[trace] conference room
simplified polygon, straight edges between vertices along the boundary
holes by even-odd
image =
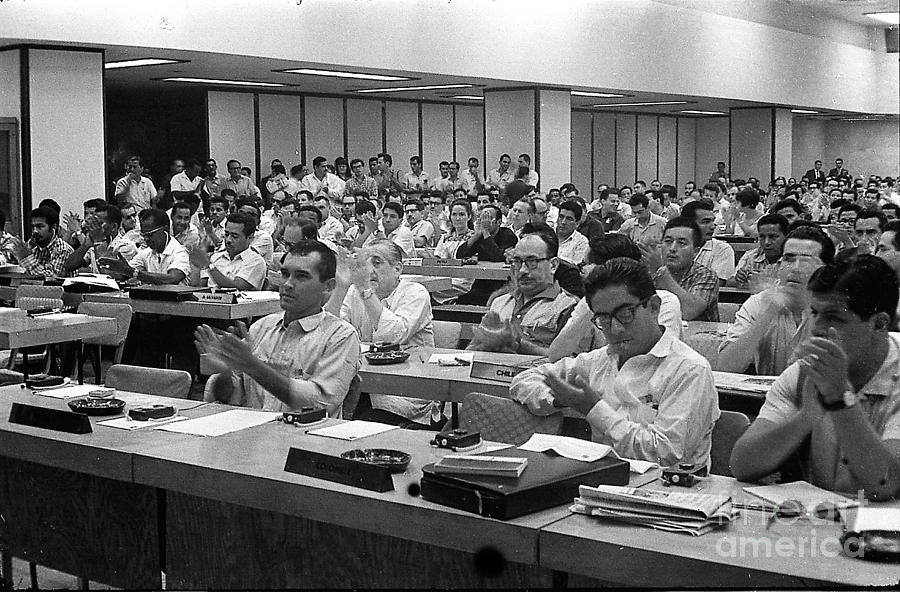
[[[104,1],[0,4],[0,215],[0,588],[158,589],[576,587],[849,587],[896,585],[898,524],[897,333],[900,98],[895,1],[653,0],[506,1],[268,0],[251,5],[207,1],[139,3],[115,14]]]

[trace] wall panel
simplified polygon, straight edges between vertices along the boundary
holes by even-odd
[[[663,184],[676,184],[676,146],[677,142],[676,131],[676,119],[671,117],[659,117],[659,124],[658,147],[658,174],[656,178]]]
[[[636,173],[636,179],[644,180],[649,185],[651,180],[657,178],[657,134],[658,116],[652,115],[641,115],[637,117],[637,136],[636,140],[638,165]]]
[[[591,144],[592,122],[592,114],[587,112],[573,111],[571,122],[571,182],[580,190],[580,195],[590,202],[594,193],[594,186],[591,171],[592,148]]]
[[[635,167],[636,155],[636,116],[628,114],[616,114],[616,177],[618,186],[632,185],[636,179],[636,171]]]
[[[305,97],[304,110],[306,139],[305,137],[306,159],[308,168],[312,173],[312,162],[315,157],[322,156],[332,163],[336,157],[343,155],[343,107],[342,100],[337,98]]]
[[[501,154],[506,153],[512,157],[511,169],[515,169],[519,153],[528,153],[534,160],[535,150],[535,136],[534,100],[535,90],[521,90],[519,91],[491,91],[484,93],[484,115],[486,123],[484,134],[486,143],[486,152],[492,164],[498,161]],[[458,107],[457,112],[458,130],[459,126],[460,112]],[[461,152],[457,143],[457,156]]]
[[[386,147],[388,153],[392,156],[395,170],[404,171],[409,171],[409,157],[419,154],[418,136],[419,132],[418,115],[418,106],[414,103],[387,101],[385,114],[386,136],[387,140]]]
[[[228,160],[235,159],[251,169],[255,169],[255,137],[253,107],[253,94],[243,93],[211,91],[208,95],[208,120],[210,156],[217,160],[221,174],[227,174],[226,164]],[[259,171],[254,171],[255,177]]]
[[[260,170],[257,177],[263,177],[269,174],[271,161],[276,158],[281,160],[289,175],[292,166],[299,164],[301,160],[300,149],[300,98],[296,96],[284,95],[272,95],[260,94],[259,99]]]
[[[616,154],[615,147],[616,125],[616,115],[609,113],[594,113],[593,119],[594,125],[594,186],[596,187],[602,184],[613,186],[617,185],[616,172]],[[593,198],[597,198],[596,191]]]
[[[772,148],[773,133],[772,108],[754,108],[750,109],[731,109],[730,151],[731,157],[730,171],[731,178],[747,179],[752,176],[764,182],[770,179],[774,156]],[[716,169],[713,161],[709,167],[710,172]],[[727,164],[728,159],[724,159]]]
[[[716,170],[717,161],[729,162],[729,117],[707,117],[696,119],[696,157],[694,169],[694,175],[696,183],[701,186],[707,182],[712,172]]]
[[[347,109],[348,159],[360,158],[364,161],[368,170],[368,159],[382,152],[382,101],[347,99]]]
[[[793,121],[792,144],[792,176],[799,178],[808,170],[813,168],[815,160],[822,160],[825,173],[833,166],[833,161],[826,161],[824,157],[826,121],[818,119],[809,119],[801,117],[795,117]]]
[[[453,105],[427,104],[422,104],[423,167],[433,181],[440,177],[439,162],[453,160],[453,139],[454,135],[453,120]]]
[[[540,99],[540,158],[532,154],[533,162],[540,175],[540,190],[544,192],[553,187],[559,187],[563,184],[571,181],[571,126],[572,118],[570,91],[542,90],[538,92]]]
[[[677,158],[678,166],[676,187],[677,187],[680,195],[683,195],[684,189],[684,185],[689,181],[693,181],[697,183],[702,180],[696,178],[696,120],[691,118],[679,118],[677,121]]]
[[[455,149],[456,159],[460,164],[462,169],[466,168],[468,158],[475,157],[480,161],[482,174],[489,168],[496,168],[496,164],[499,159],[500,152],[494,155],[490,154],[485,159],[484,137],[484,110],[482,106],[474,106],[459,105],[455,106],[456,114],[456,144]],[[517,154],[512,157],[514,166],[516,161]],[[485,160],[490,163],[486,168]]]

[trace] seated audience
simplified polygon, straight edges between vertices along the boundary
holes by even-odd
[[[900,489],[900,382],[897,378],[900,365],[900,335],[888,332],[895,320],[900,282],[883,261],[871,255],[859,255],[825,266],[814,273],[808,284],[812,315],[812,335],[799,346],[796,352],[797,361],[785,370],[770,388],[758,417],[735,445],[731,458],[731,467],[735,477],[742,481],[758,480],[782,468],[787,469],[786,461],[798,457],[804,480],[824,489],[860,495],[873,500],[887,500],[895,497]]]
[[[468,240],[461,244],[457,250],[457,257],[462,259],[474,256],[480,261],[502,262],[506,260],[506,252],[514,247],[518,240],[514,233],[508,228],[501,226],[502,214],[499,207],[493,204],[489,203],[483,206],[475,218],[475,228]],[[501,280],[476,279],[468,293],[460,295],[456,302],[460,304],[466,304],[485,305],[493,292],[503,287],[505,282]]]
[[[259,254],[260,254],[269,266],[273,264],[274,244],[272,237],[268,232],[254,232],[250,247]],[[261,214],[261,206],[256,199],[249,198],[240,199],[235,203],[237,211],[252,216],[258,225]]]
[[[170,221],[165,212],[157,209],[145,209],[140,212],[139,219],[142,239],[147,246],[139,251],[131,261],[126,261],[120,253],[117,258],[104,259],[100,261],[100,269],[119,280],[134,278],[142,283],[157,284],[175,284],[186,285],[192,270],[187,251],[170,233]]]
[[[656,246],[661,242],[664,228],[667,222],[666,218],[655,214],[651,211],[648,197],[640,192],[632,196],[629,202],[634,217],[624,221],[618,231],[631,239],[632,241],[650,246]]]
[[[100,257],[115,258],[120,252],[126,261],[130,261],[138,253],[138,247],[121,229],[121,212],[115,205],[101,204],[95,210],[94,215],[85,221],[88,240],[84,241],[66,260],[66,275],[72,274],[76,270],[82,267],[88,267],[92,273],[99,273],[98,261]]]
[[[404,207],[406,227],[409,228],[412,235],[416,253],[420,254],[432,252],[430,248],[435,229],[432,223],[424,218],[425,204],[418,198],[408,199]],[[414,256],[411,252],[410,256]]]
[[[317,195],[314,200],[314,206],[321,212],[322,216],[320,223],[319,233],[320,237],[333,243],[344,235],[344,231],[343,226],[335,216],[331,214],[331,201],[326,195]]]
[[[706,198],[702,198],[683,205],[682,216],[694,220],[698,225],[701,235],[695,258],[696,262],[714,272],[722,285],[735,274],[735,257],[733,248],[727,243],[713,237],[715,226],[715,208],[712,201]]]
[[[59,219],[58,211],[46,206],[40,206],[30,212],[30,223],[33,234],[27,243],[15,236],[9,240],[9,250],[26,273],[48,277],[56,277],[65,275],[65,267],[67,259],[73,252],[73,248],[60,238]]]
[[[582,205],[577,200],[569,200],[562,203],[558,209],[556,231],[559,243],[559,258],[575,265],[582,264],[589,249],[588,238],[576,230],[583,215]]]
[[[607,188],[600,192],[598,201],[593,202],[591,207],[593,211],[592,217],[595,217],[602,225],[604,232],[610,232],[619,230],[625,220],[624,216],[618,212],[621,204],[618,190],[614,188]]]
[[[758,218],[756,223],[758,247],[744,253],[737,265],[734,278],[727,281],[726,286],[746,288],[752,285],[755,287],[761,277],[775,272],[781,257],[784,241],[789,229],[789,223],[784,217],[777,214],[768,214]]]
[[[799,343],[808,337],[810,310],[806,286],[813,273],[819,268],[832,262],[834,255],[834,246],[830,238],[819,228],[804,225],[792,231],[785,241],[778,277],[778,284],[750,297],[738,310],[735,321],[729,328],[726,336],[721,345],[716,370],[745,373],[752,363],[757,373],[763,375],[777,375],[784,371],[792,361],[793,352]]]
[[[631,259],[621,258],[608,261],[591,272],[586,287],[594,324],[604,332],[609,344],[602,348],[527,370],[516,377],[511,385],[510,395],[537,415],[549,415],[565,405],[584,415],[592,428],[593,439],[608,445],[623,457],[652,461],[667,467],[687,463],[699,468],[708,466],[713,426],[719,417],[718,398],[709,363],[703,357],[681,342],[673,331],[663,331],[659,324],[660,299],[656,294],[652,278],[642,264]]]
[[[200,277],[200,286],[228,288],[235,288],[239,290],[261,290],[266,274],[266,261],[249,247],[256,229],[254,218],[247,214],[237,213],[228,215],[225,229],[224,248],[217,250],[211,255],[199,248],[189,252],[189,257],[192,264],[201,270]]]
[[[472,210],[470,202],[466,199],[457,199],[451,203],[449,216],[451,227],[448,233],[443,234],[435,247],[434,252],[435,257],[443,259],[450,259],[457,258],[459,249],[471,239],[474,233],[472,229]],[[466,278],[455,278],[451,279],[451,288],[431,293],[433,300],[439,304],[447,304],[455,302],[458,297],[469,292],[473,286],[474,280]]]
[[[858,254],[876,254],[881,236],[886,225],[886,220],[881,210],[871,209],[860,210],[854,223],[854,227]]]

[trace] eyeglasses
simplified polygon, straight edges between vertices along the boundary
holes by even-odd
[[[164,230],[165,228],[161,226],[147,232],[141,232],[140,235],[142,238],[146,239],[150,238],[153,234],[157,232],[157,231]]]
[[[789,499],[782,502],[777,506],[767,522],[766,529],[768,530],[777,519],[795,519],[790,522],[803,518],[809,519],[813,517],[823,520],[841,521],[840,508],[835,504],[831,502],[822,502],[815,506],[812,510],[808,510],[801,501],[794,499]]]
[[[611,326],[612,319],[618,321],[623,327],[628,325],[634,321],[636,310],[640,307],[644,307],[648,303],[649,299],[645,299],[636,304],[630,304],[622,305],[611,313],[596,313],[591,320],[595,327],[602,330],[607,327]]]
[[[528,257],[524,258],[514,257],[507,260],[513,269],[517,269],[521,267],[524,262],[527,269],[532,270],[537,269],[539,262],[547,261],[551,258],[545,257],[541,258],[537,257]]]
[[[416,213],[418,212],[418,209],[407,209],[409,210],[405,210],[406,215],[407,214]]]

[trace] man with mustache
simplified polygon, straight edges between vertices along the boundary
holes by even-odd
[[[66,260],[73,252],[73,248],[59,237],[59,216],[51,207],[43,206],[31,211],[30,220],[32,231],[31,239],[26,243],[17,237],[11,241],[11,250],[20,266],[24,268],[26,273],[48,277],[64,276]]]

